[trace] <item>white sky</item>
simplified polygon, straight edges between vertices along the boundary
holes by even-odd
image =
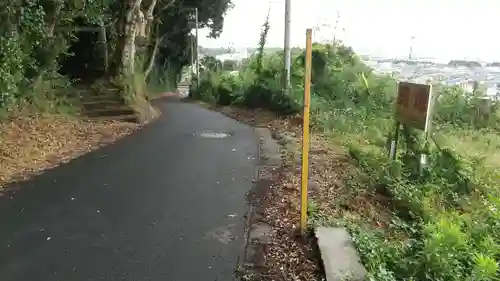
[[[499,21],[500,2],[493,0],[375,0],[292,0],[291,42],[293,46],[303,46],[305,41],[305,29],[326,24],[332,27],[323,27],[320,33],[315,33],[315,38],[333,38],[333,27],[336,21],[338,9],[340,16],[337,37],[355,48],[357,52],[393,56],[407,56],[410,48],[410,37],[415,36],[413,47],[415,56],[430,56],[445,60],[467,58],[471,59],[500,60],[500,36],[494,27]],[[260,30],[270,6],[270,28],[267,47],[282,47],[284,39],[284,0],[234,0],[235,6],[225,17],[224,31],[218,40],[210,40],[204,37],[207,32],[200,32],[200,45],[206,47],[228,47],[231,43],[235,47],[256,47],[259,39]]]

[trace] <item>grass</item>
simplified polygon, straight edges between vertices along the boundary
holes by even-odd
[[[349,203],[340,203],[338,198],[325,199],[333,204],[313,209],[312,218],[313,225],[340,225],[351,230],[356,244],[372,280],[400,280],[404,278],[415,278],[421,280],[497,280],[499,248],[491,244],[498,243],[499,233],[495,226],[500,222],[496,209],[498,205],[498,188],[500,177],[498,173],[500,154],[498,150],[499,139],[496,132],[488,129],[480,130],[446,127],[436,130],[435,139],[440,151],[435,146],[431,154],[432,163],[427,177],[414,179],[403,154],[394,164],[387,160],[387,151],[381,138],[386,133],[390,132],[387,120],[383,118],[375,118],[365,122],[358,121],[354,126],[332,126],[332,130],[328,132],[328,141],[335,143],[340,143],[347,147],[351,155],[356,161],[355,177],[347,177],[343,179],[345,186],[340,195],[340,202],[351,196]],[[361,205],[356,204],[360,194],[371,203]],[[349,212],[332,212],[340,206],[348,206]],[[445,160],[447,152],[457,155]],[[461,190],[462,181],[466,182],[465,190]]]
[[[464,157],[471,159],[478,158],[483,158],[485,166],[489,168],[498,169],[500,168],[500,137],[498,132],[487,130],[475,131],[477,130],[456,130],[450,129],[439,136],[442,140],[445,143]]]

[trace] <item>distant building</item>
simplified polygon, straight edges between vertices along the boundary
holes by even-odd
[[[245,48],[241,50],[235,50],[235,52],[223,54],[221,55],[217,55],[216,58],[217,59],[223,62],[228,60],[235,61],[239,64],[245,59],[249,58],[249,56],[250,56],[247,48]]]

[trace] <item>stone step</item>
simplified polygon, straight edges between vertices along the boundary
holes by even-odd
[[[106,109],[106,108],[102,109],[86,110],[82,111],[83,115],[90,117],[107,116],[115,116],[130,115],[135,114],[135,112],[132,108],[128,107],[121,107],[123,108]]]
[[[138,123],[140,119],[138,115],[136,114],[132,115],[114,116],[99,116],[83,118],[88,120],[103,121],[120,121],[134,123]]]
[[[109,95],[84,95],[80,96],[80,99],[82,103],[96,102],[110,102],[114,101],[117,102],[124,103],[124,98],[119,95],[111,95],[107,94]]]
[[[116,98],[112,99],[102,99],[98,98],[94,99],[90,98],[87,100],[82,100],[82,104],[94,104],[98,103],[103,104],[123,104],[122,101]]]
[[[124,108],[128,107],[121,102],[117,101],[93,101],[91,102],[86,102],[82,104],[82,105],[85,110],[89,110],[106,109],[110,110]]]

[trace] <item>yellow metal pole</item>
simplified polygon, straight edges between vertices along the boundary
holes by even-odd
[[[309,141],[310,137],[309,133],[310,111],[310,99],[311,77],[312,44],[312,29],[307,29],[306,34],[306,46],[305,69],[304,99],[303,118],[302,162],[301,167],[301,200],[300,229],[303,236],[307,228],[307,215],[308,193],[309,152]]]

